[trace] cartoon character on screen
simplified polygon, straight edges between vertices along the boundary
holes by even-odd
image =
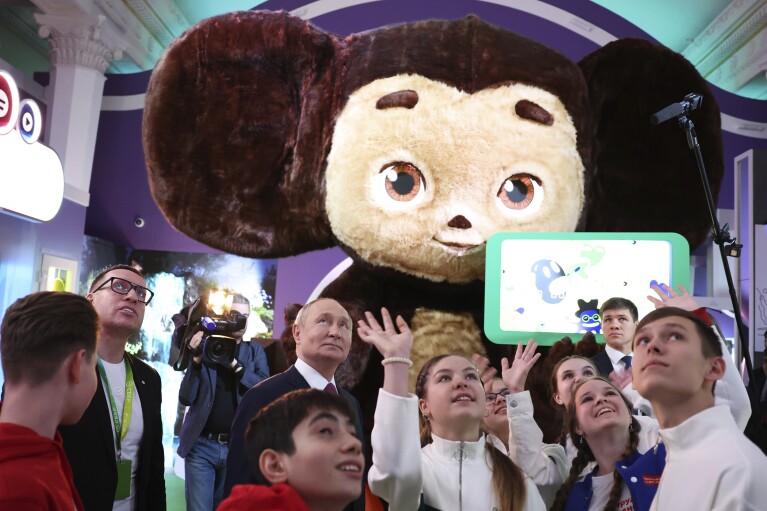
[[[581,299],[576,300],[580,309],[574,313],[579,320],[580,332],[591,332],[595,334],[601,333],[601,324],[598,306],[598,299],[594,299],[587,302]]]
[[[559,264],[555,261],[547,259],[542,259],[535,262],[531,268],[531,272],[535,273],[535,283],[540,297],[545,303],[554,304],[561,302],[566,296],[566,292],[563,287],[561,278],[566,277],[566,273]]]
[[[507,350],[488,341],[483,334],[486,240],[497,231],[678,231],[695,246],[707,236],[705,202],[687,188],[696,186],[697,169],[677,128],[670,123],[654,127],[648,122],[652,113],[694,90],[707,98],[693,114],[715,193],[722,177],[719,111],[703,79],[686,60],[674,52],[641,40],[619,40],[597,50],[576,64],[550,48],[472,16],[454,20],[405,23],[340,37],[286,13],[252,11],[222,15],[199,23],[174,42],[156,66],[146,96],[143,137],[152,194],[169,221],[182,232],[213,247],[248,257],[282,257],[339,245],[355,262],[321,293],[339,300],[355,320],[383,306],[408,321],[414,333],[413,361],[416,367],[436,353],[486,353],[495,364]],[[376,354],[354,334],[350,356],[335,376],[340,385],[353,388],[366,407],[383,378]]]

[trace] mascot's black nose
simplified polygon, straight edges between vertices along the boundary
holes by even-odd
[[[472,227],[472,225],[470,221],[462,215],[457,215],[448,222],[448,226],[453,228],[464,229],[468,229]]]

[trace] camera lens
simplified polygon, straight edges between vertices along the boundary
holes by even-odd
[[[234,359],[236,347],[236,341],[231,337],[212,335],[206,342],[204,350],[204,356],[209,362],[224,365],[230,365]]]

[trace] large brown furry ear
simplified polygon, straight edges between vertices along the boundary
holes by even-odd
[[[300,19],[284,13],[246,11],[227,14],[202,21],[173,42],[155,68],[147,91],[143,127],[143,140],[152,195],[171,224],[190,237],[221,250],[251,257],[280,257],[334,245],[325,213],[324,162],[328,149],[332,119],[334,68],[339,40]]]
[[[716,199],[723,175],[723,156],[719,108],[704,79],[684,57],[668,49],[642,40],[624,39],[609,44],[584,58],[579,64],[586,79],[593,108],[595,173],[590,190],[586,231],[678,232],[687,238],[692,248],[697,247],[711,230],[710,218],[694,154],[688,147],[685,134],[674,119],[655,127],[649,121],[654,113],[694,92],[703,96],[703,105],[690,116],[695,125],[713,194]]]

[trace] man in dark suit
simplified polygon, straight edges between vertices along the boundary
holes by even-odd
[[[336,370],[348,355],[351,344],[352,323],[348,312],[335,300],[322,298],[308,303],[300,310],[293,327],[297,357],[296,363],[284,372],[267,379],[247,392],[238,406],[231,429],[224,495],[229,495],[233,486],[239,484],[255,483],[255,478],[247,459],[244,438],[248,423],[261,409],[286,393],[298,389],[312,388],[338,393],[351,404],[356,416],[355,425],[359,439],[363,439],[359,403],[349,392],[336,386],[334,376]],[[364,509],[364,495],[349,507],[360,511]]]
[[[124,351],[128,338],[140,330],[146,306],[153,296],[139,270],[127,265],[115,265],[104,270],[93,280],[87,298],[93,305],[99,316],[98,367],[98,388],[79,424],[60,428],[66,453],[73,470],[75,485],[87,510],[161,511],[166,509],[161,414],[161,381],[157,372],[150,366]]]
[[[628,299],[617,297],[605,300],[600,309],[600,315],[602,326],[602,333],[606,340],[605,348],[591,358],[601,375],[608,378],[613,371],[620,372],[631,367],[631,360],[632,344],[638,318],[638,311],[636,305]]]

